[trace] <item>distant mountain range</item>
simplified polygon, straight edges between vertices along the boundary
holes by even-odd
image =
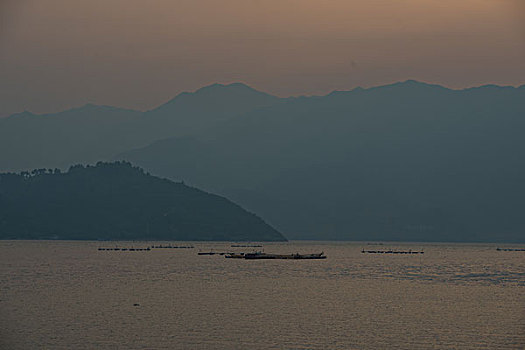
[[[490,85],[462,90],[454,90],[413,80],[374,88],[334,92],[325,96],[278,98],[256,91],[243,84],[213,85],[189,94],[181,94],[163,106],[145,113],[103,107],[89,106],[53,115],[40,116],[21,114],[0,121],[0,167],[6,170],[61,166],[76,162],[92,162],[99,159],[122,159],[131,161],[153,173],[224,195],[259,215],[292,239],[409,240],[418,241],[525,241],[525,220],[522,214],[525,209],[525,140],[525,86],[515,88]]]
[[[166,103],[150,111],[142,112],[107,106],[99,106],[91,104],[54,114],[37,115],[25,112],[0,119],[0,171],[18,171],[30,169],[59,167],[65,169],[74,163],[92,163],[103,160],[110,160],[117,154],[132,149],[144,146],[163,138],[184,136],[212,127],[234,116],[262,107],[279,103],[281,99],[255,90],[243,84],[238,83],[227,85],[214,84],[200,89],[193,93],[182,93]]]
[[[0,239],[38,239],[141,240],[216,240],[239,241],[286,241],[282,235],[255,215],[247,212],[227,199],[192,188],[180,183],[154,177],[125,162],[113,163],[99,163],[95,166],[74,166],[67,172],[41,170],[20,174],[0,174]]]

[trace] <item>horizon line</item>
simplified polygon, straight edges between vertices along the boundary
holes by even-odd
[[[518,85],[502,85],[491,83],[470,86],[459,88],[453,88],[442,84],[413,79],[407,79],[405,80],[392,82],[379,85],[375,85],[366,87],[358,86],[348,90],[338,90],[336,89],[324,94],[309,94],[291,95],[283,97],[277,96],[262,90],[260,90],[242,81],[236,81],[229,83],[215,82],[207,84],[192,91],[183,91],[174,95],[175,96],[161,104],[145,109],[137,109],[114,105],[102,104],[98,104],[91,101],[55,112],[34,112],[27,110],[4,115],[0,114],[0,120],[15,116],[26,114],[29,115],[51,115],[88,107],[95,108],[93,107],[114,108],[133,112],[144,113],[149,112],[161,107],[180,96],[189,95],[194,95],[200,91],[215,87],[219,87],[226,88],[236,86],[244,86],[257,92],[281,99],[320,97],[324,97],[336,93],[341,93],[357,91],[364,91],[381,88],[413,83],[446,89],[453,91],[465,91],[475,89],[492,87],[501,88],[509,88],[518,89],[525,88],[525,83]]]

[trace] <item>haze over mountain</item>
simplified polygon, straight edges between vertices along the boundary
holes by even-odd
[[[280,99],[252,89],[244,84],[212,85],[191,93],[181,94],[159,108],[143,113],[107,107],[89,106],[53,115],[40,116],[23,114],[0,120],[0,169],[9,170],[60,166],[106,159],[126,159],[155,174],[223,195],[262,217],[292,239],[410,240],[419,241],[525,241],[525,222],[521,214],[524,210],[525,146],[522,135],[525,128],[525,85],[518,88],[491,85],[461,90],[454,90],[413,80],[374,88],[334,92],[329,95]],[[17,139],[18,135],[31,135],[23,140]]]
[[[73,163],[91,163],[101,160],[107,160],[119,153],[135,148],[143,146],[160,139],[173,136],[183,136],[214,125],[229,118],[257,108],[278,103],[281,99],[255,90],[243,84],[237,83],[227,85],[215,84],[200,89],[193,93],[182,93],[171,100],[155,109],[144,113],[120,108],[90,104],[55,114],[37,115],[27,112],[13,115],[7,118],[0,119],[0,171],[18,171],[37,168],[66,168]]]
[[[16,114],[0,120],[0,171],[17,171],[38,168],[53,168],[57,167],[66,168],[70,165],[79,162],[85,162],[90,163],[105,159],[112,154],[137,145],[136,138],[141,136],[132,134],[129,126],[138,121],[141,116],[140,112],[112,107],[89,104],[84,106],[59,113],[46,115],[37,115],[27,112]]]
[[[69,239],[153,240],[192,240],[279,241],[286,240],[282,235],[259,218],[226,199],[169,180],[156,178],[127,163],[99,163],[95,166],[73,166],[66,174],[55,171],[38,170],[22,174],[0,174],[0,239]]]
[[[122,154],[118,159],[126,159],[145,167],[156,174],[184,180],[199,187],[222,194],[259,214],[291,238],[358,239],[449,241],[525,241],[524,197],[525,160],[525,88],[489,86],[462,90],[453,90],[414,81],[408,81],[376,88],[337,92],[321,97],[289,99],[284,103],[252,111],[228,121],[213,129],[191,137],[162,140],[147,147]]]

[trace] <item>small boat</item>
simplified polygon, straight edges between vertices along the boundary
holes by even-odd
[[[292,254],[270,254],[262,252],[256,252],[254,253],[250,253],[244,254],[244,259],[325,259],[327,258],[324,252],[312,254],[298,254],[300,253]]]

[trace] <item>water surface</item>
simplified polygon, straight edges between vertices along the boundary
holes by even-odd
[[[297,242],[264,244],[265,252],[288,253],[309,253],[323,251],[329,256],[327,260],[252,260],[226,259],[222,256],[197,256],[197,251],[249,251],[249,248],[231,248],[229,243],[192,243],[196,249],[156,249],[146,252],[97,251],[100,246],[146,247],[154,243],[146,242],[0,241],[0,349],[11,349],[297,349],[524,349],[525,340],[525,252],[501,252],[493,244],[399,244],[369,245],[359,242]],[[389,255],[361,254],[362,249],[424,249],[424,255]]]

